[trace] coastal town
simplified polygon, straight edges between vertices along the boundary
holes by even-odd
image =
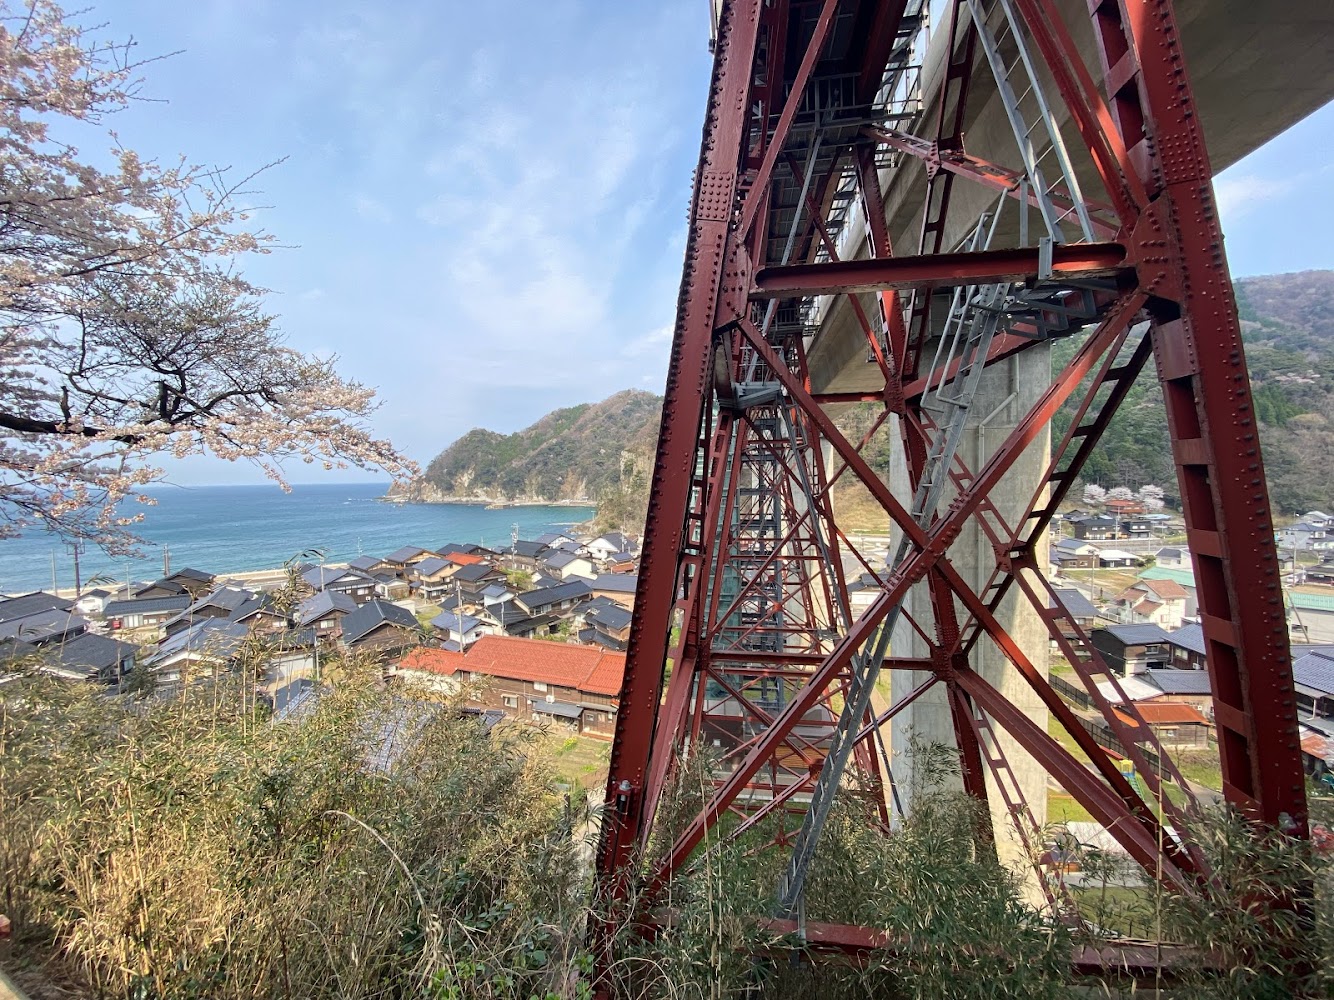
[[[529,541],[513,533],[510,544],[496,549],[474,544],[411,545],[337,565],[295,563],[283,571],[226,578],[197,568],[181,568],[158,579],[64,597],[40,591],[0,600],[0,654],[11,669],[24,664],[61,679],[98,685],[108,691],[170,692],[263,658],[255,693],[281,720],[320,695],[330,664],[353,656],[371,664],[404,697],[444,695],[459,698],[467,709],[605,742],[613,734],[638,579],[638,538],[617,531],[603,534],[547,533]],[[1087,490],[1082,504],[1064,511],[1049,542],[1049,579],[1061,632],[1072,641],[1083,631],[1121,681],[1100,683],[1106,698],[1133,702],[1165,747],[1208,748],[1213,737],[1211,691],[1193,573],[1181,523],[1151,487],[1145,492]],[[1277,532],[1284,555],[1284,587],[1308,774],[1318,779],[1334,768],[1334,516],[1312,510]],[[1052,683],[1103,744],[1113,743],[1059,640],[1051,642]],[[854,612],[879,585],[868,573],[848,577]]]

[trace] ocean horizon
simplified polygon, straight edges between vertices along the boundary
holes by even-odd
[[[143,512],[144,520],[131,528],[144,540],[138,557],[112,557],[90,545],[79,556],[82,586],[155,579],[163,575],[164,555],[172,570],[191,567],[221,575],[276,567],[305,552],[318,551],[326,563],[344,562],[361,555],[384,555],[406,544],[434,548],[453,542],[507,546],[515,529],[524,538],[582,523],[595,514],[590,507],[530,506],[489,509],[480,504],[404,504],[382,501],[390,483],[293,484],[290,495],[274,484],[195,486],[156,485],[145,491],[158,502],[153,506],[126,505],[126,512]],[[12,594],[52,588],[53,563],[56,587],[74,587],[74,559],[68,543],[47,531],[33,529],[16,538],[0,539],[0,593]]]

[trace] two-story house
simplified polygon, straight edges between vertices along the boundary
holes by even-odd
[[[1171,654],[1167,633],[1158,624],[1146,623],[1142,624],[1123,624],[1094,629],[1091,635],[1092,643],[1110,669],[1123,676],[1134,676],[1150,669],[1160,669],[1171,664]]]
[[[1124,590],[1109,602],[1109,610],[1124,623],[1154,623],[1166,629],[1176,629],[1181,627],[1185,614],[1188,594],[1184,587],[1171,580],[1142,578]]]
[[[1081,540],[1110,540],[1116,538],[1116,522],[1114,518],[1103,515],[1087,515],[1070,522],[1074,537]]]

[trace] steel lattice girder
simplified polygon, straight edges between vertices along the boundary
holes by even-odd
[[[1072,25],[1056,0],[960,0],[949,8],[935,92],[921,92],[923,53],[912,54],[923,5],[902,0],[734,1],[722,6],[636,600],[597,861],[600,885],[611,902],[664,886],[726,812],[740,812],[743,832],[774,812],[802,816],[796,849],[784,832],[774,850],[799,850],[819,837],[820,785],[872,789],[888,819],[881,726],[938,683],[947,688],[969,793],[1008,795],[994,727],[1034,757],[1148,869],[1179,888],[1202,876],[1199,852],[1164,835],[1158,819],[997,616],[1012,592],[1045,624],[1132,759],[1142,763],[1146,743],[1166,765],[1153,780],[1187,785],[1133,707],[1116,714],[1096,683],[1116,680],[1085,634],[1053,607],[1053,591],[1038,572],[1043,532],[1151,354],[1164,396],[1205,637],[1225,797],[1260,822],[1303,837],[1307,821],[1286,625],[1255,418],[1205,150],[1170,0],[1138,0],[1129,19],[1117,0],[1089,3],[1090,24]],[[965,392],[970,375],[1088,327],[1076,353],[975,470],[945,442],[939,399]],[[712,797],[663,857],[643,857],[678,752],[732,726]],[[806,350],[825,336],[838,303],[848,305],[878,383],[854,390],[813,386]],[[901,559],[876,568],[839,526],[829,489],[844,476],[860,483],[905,539]],[[1094,764],[1090,771],[974,667],[981,648],[996,649]],[[1019,516],[1005,517],[993,494],[1027,449],[1043,447],[1052,418],[1067,401],[1076,407]],[[863,453],[875,433],[899,435],[910,493],[949,484],[948,504],[919,511],[874,472]],[[997,94],[1015,128],[1016,155],[969,150],[964,126]],[[878,673],[884,667],[918,672],[912,691],[851,718],[858,686]],[[951,546],[969,525],[979,530],[996,561],[979,588],[951,560]],[[996,308],[1001,328],[968,353],[953,353],[947,324]],[[864,438],[849,441],[828,408],[860,400],[883,408]],[[891,200],[916,212],[914,253],[896,255],[886,221]],[[1003,48],[1032,74],[1024,97],[981,61]],[[867,570],[873,597],[858,616],[850,611],[844,559]],[[886,629],[901,613],[928,655],[889,653]],[[918,583],[930,594],[929,614],[904,612],[903,597]],[[1096,39],[1096,58],[1082,56],[1071,27]],[[1052,153],[1058,175],[1049,185],[1036,166]],[[942,332],[939,305],[954,288],[953,305]],[[855,927],[832,937],[855,942],[871,932]],[[862,233],[850,224],[852,199],[862,208]],[[1018,232],[999,225],[1004,212],[1016,213]],[[874,25],[860,35],[835,25]],[[1085,235],[1066,232],[1078,215]]]

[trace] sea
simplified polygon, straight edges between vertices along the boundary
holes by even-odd
[[[406,544],[434,549],[452,542],[507,546],[514,532],[527,539],[549,531],[566,530],[594,516],[589,507],[527,506],[494,509],[472,504],[401,504],[382,501],[389,483],[294,485],[288,494],[275,485],[155,486],[145,491],[158,502],[154,506],[126,505],[127,512],[144,512],[144,520],[131,529],[145,541],[136,557],[110,556],[89,544],[79,555],[82,586],[159,578],[166,563],[174,570],[189,567],[220,574],[275,568],[294,558],[331,563],[344,562],[361,555],[383,556]],[[53,587],[74,587],[74,561],[70,545],[45,531],[31,530],[21,536],[0,540],[0,593],[12,594]]]

